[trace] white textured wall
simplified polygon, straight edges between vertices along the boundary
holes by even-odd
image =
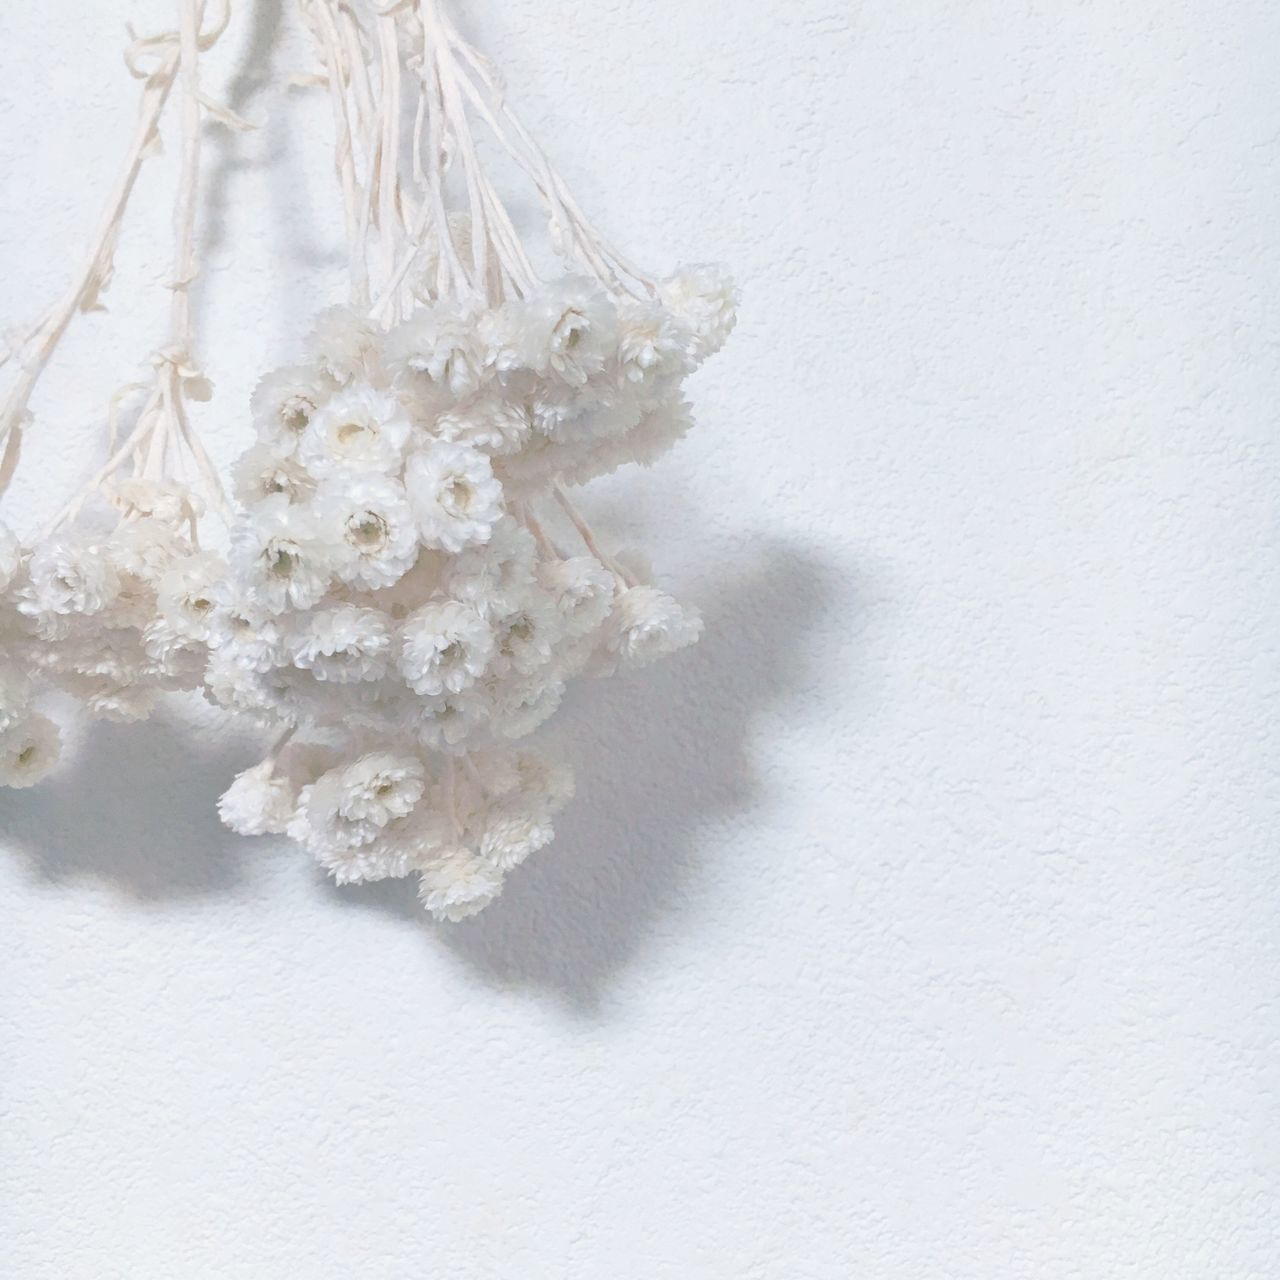
[[[406,886],[334,891],[290,848],[221,832],[211,802],[253,743],[222,729],[191,737],[179,721],[89,730],[76,761],[39,791],[0,797],[0,1274],[19,1280],[498,1277],[502,1280],[1113,1280],[1273,1280],[1280,1273],[1277,467],[1280,388],[1280,13],[1271,1],[465,0],[468,23],[604,227],[648,263],[719,257],[738,267],[749,298],[737,339],[697,381],[702,430],[657,470],[596,487],[589,506],[616,535],[640,541],[709,618],[705,644],[663,669],[580,692],[561,723],[582,791],[559,839],[477,924],[439,929],[423,921]],[[307,60],[275,0],[255,0],[212,63],[237,109],[268,124],[246,140],[213,133],[203,313],[218,398],[203,418],[222,458],[243,443],[246,392],[263,365],[289,357],[311,310],[338,292],[340,264],[324,102],[263,87]],[[123,16],[154,23],[169,5],[51,0],[0,7],[3,323],[29,318],[65,277],[119,156],[135,90],[118,65]],[[170,169],[162,160],[145,177],[107,317],[83,323],[37,405],[41,423],[5,517],[28,527],[93,460],[105,394],[158,335],[156,300],[138,286],[163,279]]]

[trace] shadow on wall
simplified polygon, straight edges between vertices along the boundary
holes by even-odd
[[[851,600],[833,601],[833,573],[797,549],[756,545],[718,595],[701,602],[708,627],[701,644],[650,669],[577,687],[547,741],[564,738],[577,771],[578,795],[558,820],[558,839],[513,876],[504,895],[478,918],[458,925],[433,926],[418,904],[412,879],[342,888],[321,880],[325,890],[350,907],[375,909],[411,921],[499,986],[551,989],[584,1014],[594,1012],[611,980],[663,921],[679,913],[696,894],[707,828],[722,820],[726,831],[740,830],[763,800],[753,765],[753,721],[817,679],[806,663],[806,640],[816,621],[832,608],[851,610]],[[115,886],[139,900],[195,898],[230,892],[242,879],[245,859],[258,860],[254,842],[223,829],[216,814],[216,799],[234,773],[256,757],[238,737],[208,739],[186,722],[161,715],[139,725],[94,724],[70,765],[41,787],[7,793],[0,814],[0,834],[52,883],[89,878]]]
[[[722,821],[727,831],[739,830],[763,800],[753,760],[753,721],[817,679],[806,663],[806,639],[814,624],[833,604],[833,574],[804,550],[757,543],[724,577],[720,595],[700,601],[707,625],[701,644],[650,669],[578,688],[562,713],[547,744],[563,737],[577,773],[577,796],[557,822],[557,840],[512,876],[503,897],[473,920],[435,930],[444,945],[498,985],[550,988],[583,1014],[595,1011],[611,979],[644,944],[658,920],[680,912],[696,893],[708,827]],[[350,902],[411,918],[422,916],[411,881],[388,881],[328,890]]]
[[[284,0],[263,0],[250,7],[248,28],[227,86],[225,103],[234,113],[247,116],[256,129],[245,136],[214,123],[205,126],[205,139],[212,161],[205,181],[202,217],[202,251],[209,267],[235,266],[234,235],[271,234],[271,252],[278,268],[287,268],[291,276],[323,273],[337,285],[348,259],[345,245],[334,229],[340,230],[341,206],[336,187],[315,193],[308,189],[307,166],[299,161],[303,140],[296,136],[296,112],[273,72],[273,63],[284,42]],[[236,204],[235,183],[241,173],[266,174],[274,213],[255,227],[234,229],[231,211]],[[267,348],[282,346],[285,353],[294,349],[311,317],[300,314],[292,288],[275,291],[278,339]],[[196,306],[202,317],[211,290],[206,284],[196,289]],[[300,48],[302,58],[316,59],[309,37]],[[329,145],[326,134],[316,141],[321,151]]]
[[[216,812],[216,799],[236,770],[245,766],[245,745],[240,741],[209,747],[190,724],[160,715],[140,724],[122,725],[94,722],[71,762],[40,787],[5,793],[0,811],[0,836],[31,859],[40,875],[52,883],[95,878],[111,884],[139,900],[176,899],[216,895],[229,889],[238,881],[242,857],[253,854],[252,845],[222,827]]]

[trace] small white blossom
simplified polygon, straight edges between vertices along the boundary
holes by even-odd
[[[280,623],[252,605],[245,590],[237,582],[225,581],[215,586],[214,595],[216,607],[210,622],[210,646],[224,659],[249,671],[265,672],[282,661],[284,632]]]
[[[304,609],[316,603],[326,591],[332,576],[334,558],[332,546],[319,539],[314,521],[304,509],[291,505],[282,494],[265,501],[241,518],[232,532],[231,563],[248,593],[248,603],[260,613],[278,614],[288,607]]]
[[[383,336],[375,321],[350,307],[334,306],[322,311],[317,317],[307,343],[308,351],[327,375],[342,384],[366,378],[377,370],[378,352]]]
[[[502,514],[502,489],[492,472],[488,458],[476,450],[457,444],[437,443],[410,455],[406,466],[405,483],[420,535],[425,545],[456,553],[467,547],[489,541],[493,527]]]
[[[541,562],[538,567],[539,581],[549,595],[560,617],[566,636],[576,638],[589,634],[602,624],[610,611],[616,585],[616,577],[594,557],[588,555],[561,560]]]
[[[534,411],[527,401],[504,394],[483,394],[436,417],[432,429],[434,434],[442,440],[464,444],[495,456],[506,456],[516,453],[528,440],[534,428]]]
[[[425,769],[416,757],[374,752],[348,765],[330,770],[302,790],[288,833],[303,843],[340,880],[375,878],[360,870],[356,851],[373,847],[389,824],[412,813],[426,791]]]
[[[338,884],[362,883],[407,876],[416,868],[432,860],[447,846],[448,830],[442,815],[425,811],[420,807],[405,816],[391,819],[368,843],[352,847],[328,847],[315,852],[317,860]]]
[[[689,325],[695,335],[694,356],[699,363],[720,350],[736,325],[739,292],[723,267],[712,264],[686,266],[661,284],[659,291],[660,299],[679,317]]]
[[[55,724],[46,717],[38,713],[30,712],[9,726],[0,736],[0,787],[25,788],[34,785],[46,777],[57,763],[61,748],[60,734]]]
[[[296,712],[288,701],[288,690],[278,680],[272,670],[260,671],[238,661],[235,655],[223,649],[212,652],[205,674],[203,692],[209,701],[227,710],[247,715],[256,722],[267,724],[292,724],[296,722]]]
[[[632,429],[620,438],[602,440],[565,463],[560,474],[567,483],[577,485],[610,473],[627,464],[651,465],[673,447],[687,432],[692,424],[689,405],[681,396],[659,402],[645,412]]]
[[[281,368],[267,374],[260,380],[252,396],[251,406],[254,423],[261,441],[287,454],[292,452],[318,410],[335,392],[338,384],[331,376],[315,366],[300,365]]]
[[[137,723],[147,719],[154,713],[158,691],[154,686],[140,684],[118,685],[104,678],[95,680],[91,678],[83,685],[71,691],[84,702],[87,710],[91,716],[117,723]]]
[[[346,792],[342,810],[344,817],[356,821],[368,821],[379,827],[411,813],[423,796],[426,786],[424,765],[418,757],[381,752],[364,756],[342,770],[341,783]]]
[[[167,618],[159,617],[150,622],[142,632],[143,648],[149,660],[144,668],[144,675],[154,678],[167,690],[187,690],[199,688],[208,660],[208,648],[203,642],[177,630]]]
[[[595,282],[569,276],[544,286],[527,300],[510,304],[496,324],[499,368],[527,368],[558,379],[571,387],[583,387],[591,377],[602,372],[617,345],[617,316],[614,304]]]
[[[666,593],[645,584],[628,589],[617,597],[605,634],[605,653],[625,666],[642,666],[696,642],[702,631],[701,619],[695,610],[682,606]]]
[[[120,574],[136,578],[147,584],[156,584],[164,573],[179,559],[192,553],[190,539],[173,525],[157,517],[146,516],[120,523],[112,532],[106,544],[107,554]]]
[[[422,869],[418,897],[426,909],[437,920],[457,922],[477,914],[497,896],[502,886],[502,875],[492,864],[461,847],[446,851]]]
[[[218,584],[225,578],[226,564],[216,555],[209,552],[199,552],[175,562],[160,578],[157,590],[157,606],[160,614],[178,635],[201,641],[208,640]]]
[[[292,502],[305,501],[315,490],[315,480],[293,453],[283,453],[275,443],[261,443],[252,447],[241,456],[232,470],[233,490],[238,501],[244,506],[252,506],[281,493]]]
[[[532,586],[520,594],[512,604],[494,623],[496,653],[494,666],[499,675],[512,672],[525,676],[547,665],[563,633],[563,625],[551,597],[539,587]]]
[[[296,805],[296,794],[288,777],[276,771],[275,761],[268,759],[238,774],[219,799],[217,807],[221,821],[232,831],[245,835],[280,834],[287,829]]]
[[[371,590],[392,586],[414,565],[418,555],[416,526],[402,483],[378,473],[331,479],[321,486],[313,508],[327,539],[337,548],[335,567],[337,576],[345,582]]]
[[[444,573],[444,587],[450,596],[467,602],[486,615],[498,615],[509,612],[522,600],[536,574],[537,554],[536,544],[531,533],[512,517],[505,516],[495,524],[490,540],[484,545],[470,548],[453,558]]]
[[[566,766],[521,752],[500,787],[485,792],[468,823],[480,855],[504,872],[509,871],[554,839],[553,819],[573,794],[573,774]]]
[[[690,366],[694,339],[688,324],[667,308],[656,303],[628,300],[619,307],[619,333],[618,364],[622,379],[634,383],[647,383],[661,377],[677,375],[687,372]]]
[[[399,670],[409,687],[420,695],[429,696],[460,692],[469,687],[484,673],[494,652],[494,635],[491,625],[470,605],[452,600],[439,600],[424,605],[406,618],[400,629]]]
[[[127,509],[131,514],[154,519],[176,528],[202,515],[203,505],[187,486],[171,481],[130,477],[114,481],[109,490],[117,504]]]
[[[379,680],[387,672],[392,650],[392,637],[387,617],[378,610],[347,604],[340,604],[329,608],[317,609],[301,617],[288,646],[291,659],[298,667],[311,672],[317,680],[345,684]]]
[[[341,474],[368,472],[398,473],[411,429],[409,420],[396,398],[364,384],[355,384],[340,391],[315,414],[303,435],[299,449],[299,461],[317,478]]]
[[[476,317],[466,308],[457,304],[442,303],[419,310],[390,332],[386,341],[386,354],[391,367],[415,383],[425,381],[456,399],[466,398],[479,388],[484,376],[484,352],[477,335]]]
[[[119,574],[102,544],[81,537],[59,535],[42,542],[32,553],[29,567],[31,596],[24,604],[24,611],[62,615],[70,614],[89,615],[100,613],[113,602],[120,588]]]
[[[493,712],[493,701],[478,684],[457,693],[445,693],[427,703],[413,727],[418,739],[425,745],[435,750],[448,752],[461,747],[486,727]]]
[[[557,678],[548,679],[544,673],[538,672],[530,675],[515,677],[504,681],[496,688],[491,726],[494,735],[510,740],[522,738],[532,733],[554,714],[559,707],[565,691],[564,682]]]

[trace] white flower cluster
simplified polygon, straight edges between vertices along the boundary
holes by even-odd
[[[735,324],[737,292],[721,269],[699,265],[659,281],[630,265],[598,235],[511,106],[489,63],[462,38],[445,5],[416,0],[369,7],[320,0],[303,6],[335,113],[335,160],[343,191],[352,305],[320,314],[303,363],[269,373],[252,397],[255,442],[234,466],[235,510],[188,410],[212,392],[200,369],[188,284],[195,278],[202,111],[240,128],[244,124],[201,91],[197,60],[226,24],[176,39],[174,57],[148,76],[137,138],[150,138],[175,78],[183,105],[170,330],[145,382],[128,382],[110,402],[108,460],[28,549],[0,525],[0,785],[30,786],[57,762],[59,731],[37,705],[45,688],[71,693],[93,716],[143,720],[163,691],[201,689],[210,701],[275,733],[267,758],[238,776],[218,804],[225,824],[244,834],[288,833],[341,883],[417,874],[426,910],[456,920],[483,908],[511,870],[552,838],[552,821],[573,790],[568,772],[517,745],[556,712],[570,679],[648,663],[697,640],[702,624],[629,559],[604,550],[564,490],[632,462],[651,464],[690,428],[684,380],[723,344]],[[476,145],[479,128],[536,191],[550,247],[572,274],[542,281]],[[0,407],[0,445],[11,464],[29,415],[26,404],[67,322],[58,306],[17,345],[19,375]],[[71,308],[90,309],[106,283],[124,204],[103,229]],[[229,533],[225,554],[201,546],[205,505]],[[138,141],[125,163],[126,193],[149,147]]]
[[[129,479],[116,486],[112,498],[125,515],[111,523],[83,520],[42,540],[28,553],[8,529],[0,525],[0,785],[26,786],[40,780],[58,759],[59,737],[56,727],[33,706],[41,684],[58,688],[76,697],[93,716],[124,722],[146,719],[161,691],[199,688],[204,675],[212,584],[224,576],[219,557],[193,552],[190,530],[195,514],[190,494],[175,485]]]
[[[697,639],[698,616],[603,553],[561,555],[530,512],[529,504],[562,481],[577,482],[632,460],[652,460],[689,425],[680,381],[723,342],[734,322],[734,290],[717,271],[701,267],[672,278],[651,303],[619,302],[598,287],[572,277],[543,287],[537,295],[482,312],[451,303],[426,306],[386,333],[345,307],[323,313],[309,341],[309,362],[270,373],[254,395],[255,444],[237,465],[236,485],[243,512],[233,529],[226,580],[209,585],[207,693],[220,705],[309,738],[344,738],[339,759],[310,780],[270,761],[241,776],[223,801],[223,816],[236,830],[288,831],[339,879],[350,881],[420,872],[427,909],[451,918],[489,899],[505,873],[550,836],[550,819],[569,789],[557,772],[504,745],[529,735],[557,709],[570,677],[648,663]]]

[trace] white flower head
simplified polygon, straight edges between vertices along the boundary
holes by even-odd
[[[290,504],[282,494],[264,501],[241,518],[232,532],[231,566],[248,595],[247,604],[260,613],[277,614],[289,607],[304,609],[316,603],[326,591],[332,576],[334,559],[333,548],[319,537],[313,518],[304,508]]]
[[[554,839],[553,819],[573,793],[573,773],[567,766],[522,752],[503,773],[501,786],[488,789],[489,776],[485,777],[486,789],[469,818],[468,829],[473,834],[479,853],[503,872],[509,871]]]
[[[337,389],[338,383],[321,368],[311,365],[295,365],[281,368],[267,374],[260,380],[252,395],[251,406],[254,423],[261,441],[286,454],[291,453],[320,407],[325,404]]]
[[[695,333],[693,357],[699,362],[720,351],[736,324],[739,292],[724,267],[712,264],[686,266],[662,283],[659,290],[660,299]]]
[[[137,723],[150,718],[154,711],[157,700],[158,691],[154,686],[141,684],[119,685],[106,678],[88,678],[80,687],[68,689],[82,700],[91,716],[117,723]]]
[[[287,775],[277,771],[273,760],[268,759],[238,774],[219,800],[217,806],[220,819],[230,830],[243,835],[280,834],[286,830],[295,810],[297,798],[293,785]]]
[[[533,409],[526,400],[499,394],[483,394],[436,417],[432,430],[442,440],[464,444],[495,456],[506,456],[516,453],[528,440],[533,430],[534,420]]]
[[[340,882],[379,878],[391,874],[405,874],[408,864],[388,848],[388,835],[407,834],[396,825],[414,813],[427,787],[423,764],[417,757],[387,753],[371,753],[350,764],[330,770],[302,790],[295,814],[289,825],[289,834],[303,843]],[[404,857],[409,857],[413,845],[405,840]]]
[[[176,527],[203,514],[203,504],[186,486],[176,482],[135,477],[116,480],[110,487],[110,492],[116,503],[133,515],[151,518]]]
[[[157,680],[165,690],[190,690],[200,687],[209,657],[207,646],[201,641],[179,631],[167,618],[159,617],[150,622],[142,632],[142,644],[149,660],[144,667],[144,676]]]
[[[447,846],[448,826],[442,815],[420,807],[407,815],[389,820],[368,843],[352,847],[337,846],[320,849],[315,854],[318,861],[338,884],[360,883],[403,877],[438,855]]]
[[[681,605],[669,595],[651,586],[641,585],[629,589],[618,596],[605,633],[605,653],[625,666],[643,666],[696,642],[702,632],[702,621],[696,610]]]
[[[398,755],[383,751],[374,751],[337,771],[337,784],[341,793],[337,811],[347,823],[371,823],[373,827],[384,827],[394,818],[402,818],[413,812],[426,789],[426,771],[417,755]],[[326,773],[321,782],[335,775]]]
[[[462,445],[437,442],[410,455],[406,468],[405,483],[420,535],[425,545],[454,553],[489,540],[494,525],[502,515],[502,488],[493,475],[489,460],[484,454]]]
[[[365,821],[381,828],[394,819],[405,817],[415,809],[426,790],[426,774],[422,761],[417,756],[379,752],[363,756],[342,770],[341,780],[345,793],[341,811],[344,817],[353,821]]]
[[[610,610],[616,587],[616,577],[593,556],[579,556],[563,560],[541,562],[538,567],[539,581],[551,599],[567,636],[577,638],[591,633],[603,623]]]
[[[619,340],[617,360],[621,376],[626,382],[646,384],[662,377],[677,376],[690,371],[694,337],[688,323],[668,308],[655,302],[628,299],[619,306]]]
[[[427,703],[413,727],[418,739],[425,745],[440,752],[453,752],[463,747],[488,725],[494,709],[491,697],[477,684],[458,693],[445,693]]]
[[[650,408],[626,438],[624,444],[629,453],[629,459],[643,466],[652,465],[684,437],[693,425],[691,406],[688,400],[678,395],[673,395]]]
[[[200,641],[208,640],[211,620],[216,604],[218,586],[225,579],[227,568],[219,556],[210,552],[198,552],[177,561],[160,577],[157,590],[157,606],[160,614],[176,634]]]
[[[536,543],[531,533],[512,516],[504,516],[495,525],[489,541],[484,545],[470,548],[455,557],[447,567],[444,576],[444,589],[454,598],[468,602],[487,616],[500,615],[516,607],[534,580],[537,561]]]
[[[350,584],[373,591],[393,585],[413,566],[419,554],[416,527],[403,484],[384,475],[375,473],[335,478],[320,486],[313,509],[328,541],[337,549],[335,565],[338,577]]]
[[[677,395],[652,405],[628,433],[619,438],[602,440],[563,468],[563,477],[566,482],[577,485],[609,473],[626,464],[651,465],[673,447],[690,429],[692,422],[689,402]]]
[[[61,741],[57,726],[45,716],[31,711],[7,728],[0,736],[0,787],[25,788],[40,782],[55,766],[60,755]]]
[[[491,729],[496,736],[510,740],[522,738],[532,733],[550,718],[560,706],[565,690],[564,682],[557,678],[548,678],[542,671],[528,675],[518,676],[502,681],[495,691]]]
[[[471,395],[480,387],[484,377],[484,350],[477,331],[476,316],[467,308],[457,303],[440,303],[421,309],[391,331],[386,340],[387,358],[392,369],[413,386],[426,382],[430,387],[458,400]]]
[[[24,604],[24,611],[61,615],[73,614],[90,615],[100,613],[113,603],[120,589],[119,575],[104,545],[76,535],[58,535],[43,542],[33,550],[29,565],[30,597]]]
[[[190,539],[168,522],[157,517],[144,516],[122,522],[113,530],[106,545],[108,554],[120,574],[148,584],[156,584],[177,560],[192,553]]]
[[[343,474],[369,472],[398,473],[402,464],[404,450],[412,425],[398,401],[388,393],[375,390],[366,384],[354,384],[339,392],[315,414],[303,435],[299,449],[299,461],[317,478]]]
[[[386,616],[379,610],[348,604],[316,609],[300,617],[288,647],[294,665],[312,673],[317,680],[342,684],[380,680],[388,669],[392,650],[392,633]]]
[[[499,369],[528,368],[574,387],[581,387],[603,370],[617,346],[617,315],[615,305],[594,281],[570,276],[545,285],[525,301],[510,304],[496,320],[495,333]]]
[[[504,613],[494,620],[495,648],[494,671],[499,675],[511,674],[528,675],[548,665],[564,632],[561,618],[549,595],[539,587],[533,586],[525,590]]]
[[[245,715],[259,723],[272,726],[294,724],[299,719],[295,696],[283,673],[272,669],[258,670],[238,660],[236,654],[218,650],[212,653],[205,673],[204,692],[207,699],[220,707]]]
[[[319,312],[307,343],[308,350],[325,373],[341,384],[375,375],[378,369],[378,353],[383,334],[373,319],[349,307],[334,306]]]
[[[77,672],[84,675],[104,677],[115,683],[130,684],[139,681],[146,659],[140,633],[135,629],[85,625],[74,632],[50,654],[50,668]]]
[[[276,443],[259,443],[245,452],[234,465],[232,474],[234,495],[243,506],[252,506],[281,493],[292,502],[304,502],[315,490],[315,481],[293,452],[283,453]]]
[[[426,910],[438,920],[456,922],[477,914],[497,896],[502,886],[502,876],[494,865],[464,848],[456,847],[445,851],[423,868],[419,888],[419,898]]]
[[[240,582],[225,580],[214,587],[215,611],[210,619],[209,646],[228,662],[250,671],[264,672],[284,661],[283,648],[284,633],[281,623],[254,606],[245,587]]]
[[[437,696],[447,693],[459,693],[473,684],[485,671],[494,651],[494,632],[488,621],[471,605],[453,600],[440,600],[427,603],[406,618],[400,630],[399,670],[409,687],[422,696]]]
[[[346,792],[342,779],[343,767],[336,767],[300,790],[297,808],[288,826],[288,834],[308,849],[314,856],[355,850],[376,840],[378,829],[376,824],[349,818],[341,811]]]

